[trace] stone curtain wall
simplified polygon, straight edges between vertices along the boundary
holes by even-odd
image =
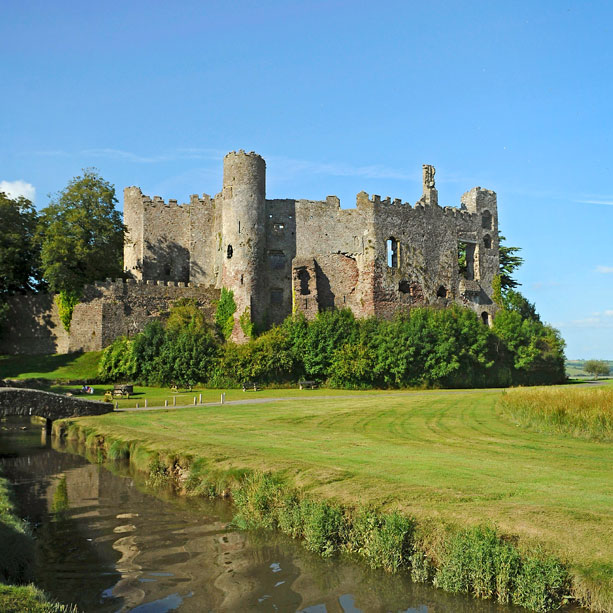
[[[0,340],[0,353],[13,354],[42,354],[100,350],[107,346],[117,337],[123,335],[132,336],[141,331],[149,320],[164,316],[176,301],[182,298],[195,299],[209,322],[214,318],[215,302],[219,297],[219,290],[197,284],[174,282],[147,282],[118,279],[86,286],[82,301],[74,309],[70,333],[66,332],[61,323],[53,297],[49,295],[15,296],[9,300],[10,312]]]
[[[57,306],[51,294],[39,294],[35,295],[18,295],[8,298],[9,312],[3,325],[0,337],[0,354],[38,354],[65,353],[69,351],[70,338],[60,320]]]

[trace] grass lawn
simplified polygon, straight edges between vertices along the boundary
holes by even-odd
[[[47,355],[0,355],[0,379],[9,378],[19,379],[38,378],[54,380],[59,379],[93,379],[97,377],[98,362],[103,352],[97,352]]]
[[[104,435],[143,443],[148,449],[209,458],[215,468],[248,468],[283,471],[293,483],[319,496],[347,504],[370,503],[398,509],[424,520],[446,521],[462,525],[492,522],[504,533],[518,535],[523,543],[539,543],[570,563],[576,574],[607,583],[613,575],[613,505],[612,454],[610,445],[555,435],[545,435],[521,429],[502,418],[496,406],[500,391],[434,391],[356,396],[352,398],[322,399],[304,403],[290,400],[261,404],[185,408],[180,410],[118,413],[77,420]],[[238,390],[240,399],[248,395]],[[275,390],[285,395],[289,390]]]

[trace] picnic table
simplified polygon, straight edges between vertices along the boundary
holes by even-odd
[[[256,382],[248,381],[243,381],[242,386],[243,392],[252,391],[259,391],[262,389],[260,385]]]
[[[299,388],[300,390],[307,389],[315,389],[319,386],[318,385],[317,381],[307,380],[300,380],[299,383]]]

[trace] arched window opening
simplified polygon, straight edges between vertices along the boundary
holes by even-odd
[[[491,230],[492,228],[492,214],[488,211],[487,210],[482,213],[482,228],[484,229]]]
[[[231,259],[233,255],[233,249],[232,245],[228,245],[227,250],[227,259]]]
[[[485,311],[481,313],[481,317],[484,324],[489,326],[489,314]]]
[[[398,243],[395,238],[391,237],[387,241],[387,263],[388,267],[393,268],[398,268]]]
[[[491,237],[489,235],[485,235],[483,239],[483,243],[485,248],[488,249],[490,249],[492,245]]]
[[[437,297],[442,298],[447,298],[447,290],[444,286],[440,286],[437,291]]]
[[[410,293],[411,287],[409,281],[405,280],[400,280],[398,288],[401,293],[406,293],[404,294]]]

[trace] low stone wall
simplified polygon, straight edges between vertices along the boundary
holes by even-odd
[[[0,392],[0,417],[12,415],[44,417],[53,421],[58,419],[91,415],[99,415],[114,411],[112,404],[99,402],[42,391],[30,389],[1,387]]]
[[[209,286],[180,283],[111,279],[84,288],[82,301],[75,307],[69,334],[64,328],[59,318],[58,310],[52,295],[45,294],[11,297],[8,302],[10,311],[0,337],[0,354],[44,354],[102,350],[116,338],[123,335],[132,336],[143,330],[148,321],[163,317],[177,300],[184,298],[194,299],[209,322],[213,320],[216,301],[219,297],[219,290]]]

